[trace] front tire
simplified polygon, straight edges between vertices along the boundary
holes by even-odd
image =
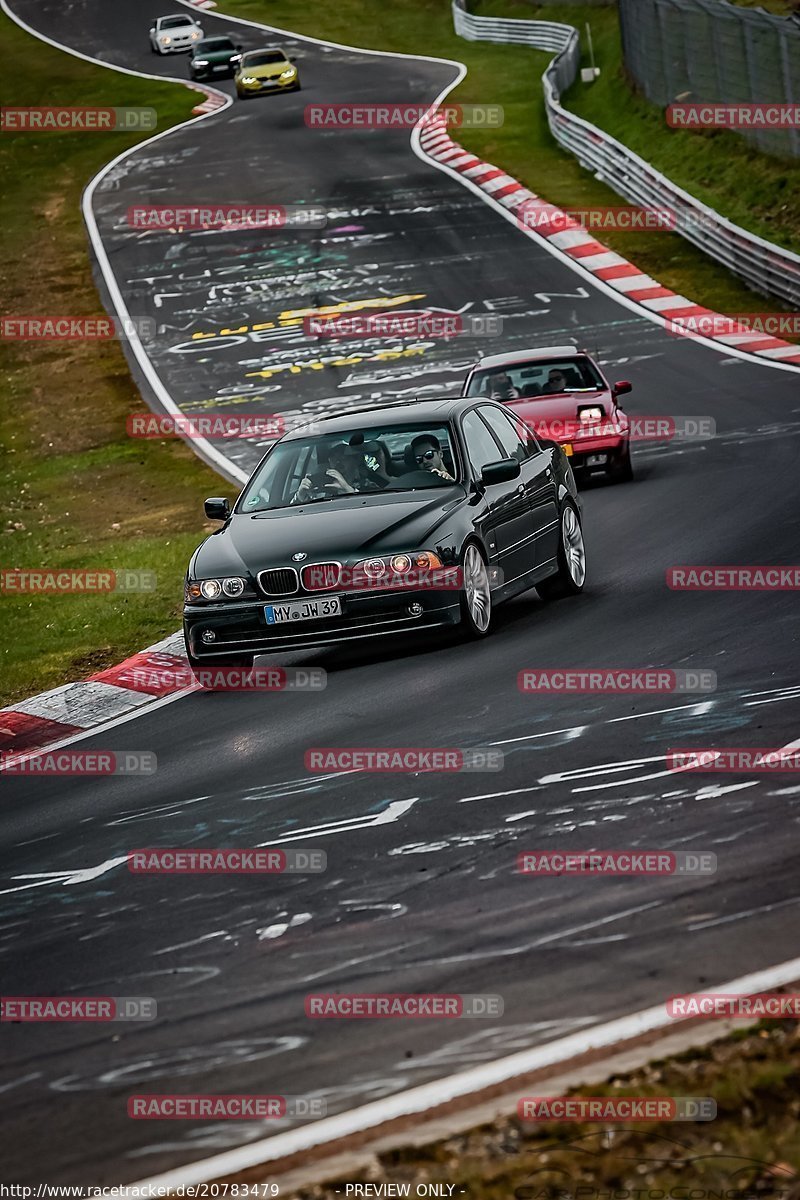
[[[630,442],[628,443],[620,457],[608,470],[608,477],[615,482],[631,482],[634,478],[634,474],[631,456]]]
[[[541,599],[548,601],[579,594],[583,591],[586,574],[586,555],[580,520],[576,509],[572,503],[566,502],[561,513],[559,546],[557,558],[558,572],[535,586]]]
[[[471,542],[465,548],[462,561],[463,589],[461,601],[462,624],[469,638],[479,639],[487,636],[491,629],[492,615],[492,599],[488,573],[483,555],[475,543]]]

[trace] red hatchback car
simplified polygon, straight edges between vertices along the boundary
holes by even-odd
[[[484,358],[471,368],[465,382],[463,395],[483,396],[508,404],[541,437],[561,444],[576,474],[602,472],[618,482],[633,480],[630,444],[630,422],[617,399],[633,389],[627,380],[610,385],[589,354],[572,345],[523,350]]]

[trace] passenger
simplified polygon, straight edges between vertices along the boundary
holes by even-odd
[[[434,473],[450,482],[455,482],[454,478],[445,468],[440,441],[432,434],[421,434],[414,438],[409,447],[409,456],[418,469]]]
[[[500,372],[492,377],[490,384],[490,399],[502,401],[520,398],[520,393],[518,389],[514,387],[508,374],[504,372]]]
[[[363,487],[367,490],[382,490],[388,486],[392,477],[387,449],[382,443],[376,440],[364,442],[359,448],[358,464]]]
[[[567,389],[567,380],[564,372],[558,369],[554,369],[549,372],[547,383],[544,385],[543,394],[559,394],[564,393]]]
[[[328,455],[328,468],[313,477],[305,476],[291,500],[291,504],[296,504],[358,492],[358,465],[356,456],[350,452],[350,448],[343,444],[337,444],[332,447]]]

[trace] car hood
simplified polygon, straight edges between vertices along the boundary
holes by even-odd
[[[244,74],[260,79],[274,78],[279,76],[293,65],[287,61],[281,63],[267,64],[254,67],[242,66],[239,73]]]
[[[207,61],[212,64],[219,63],[228,63],[232,57],[239,52],[234,48],[227,50],[218,50],[211,52],[199,52],[194,56],[195,60],[200,59]]]
[[[452,487],[410,493],[361,495],[254,514],[235,514],[223,529],[210,536],[197,550],[192,566],[192,575],[201,579],[220,575],[244,575],[272,567],[292,564],[292,555],[305,553],[304,564],[328,560],[353,561],[359,558],[434,547],[438,528],[465,497],[465,489],[456,483]]]
[[[622,412],[617,409],[609,390],[599,392],[566,394],[552,397],[524,398],[503,402],[535,429],[539,429],[542,437],[549,436],[555,440],[562,435],[565,425],[574,426],[578,421],[578,408],[600,405],[603,409],[605,421],[624,421]]]

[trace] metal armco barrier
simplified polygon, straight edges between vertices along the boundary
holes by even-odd
[[[605,132],[562,107],[561,95],[576,79],[580,65],[580,40],[578,30],[569,25],[531,20],[482,17],[468,13],[464,0],[451,0],[455,32],[466,40],[521,44],[556,54],[542,77],[549,127],[557,142],[576,157],[581,164],[629,202],[645,208],[674,210],[682,215],[676,231],[736,275],[755,291],[777,298],[794,308],[800,307],[800,256],[765,240],[734,224],[670,181],[655,168]]]

